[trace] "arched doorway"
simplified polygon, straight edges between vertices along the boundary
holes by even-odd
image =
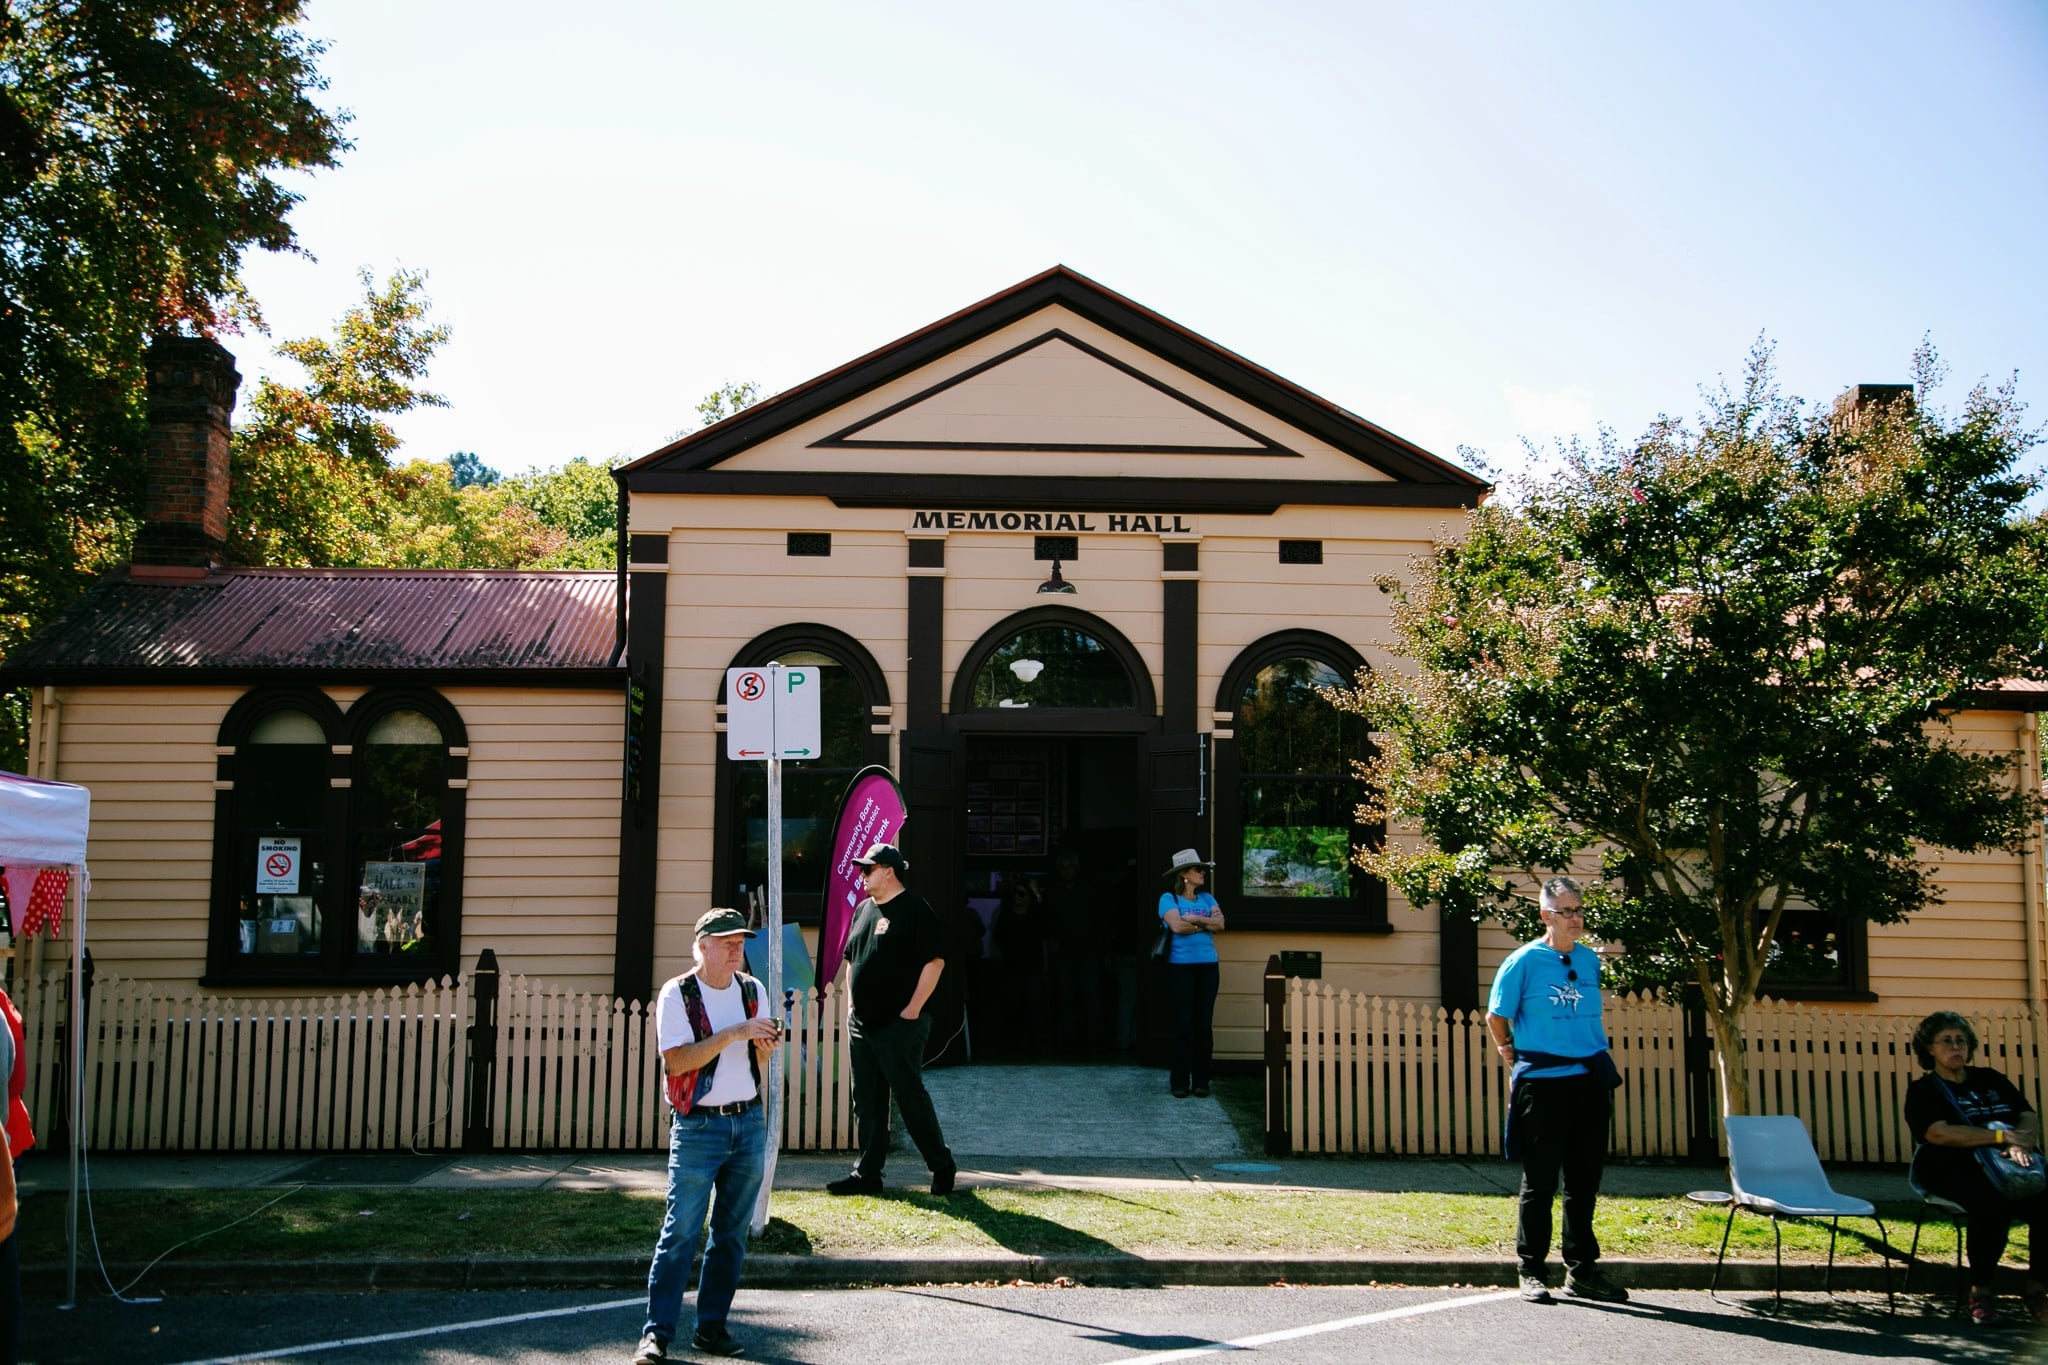
[[[953,811],[928,808],[928,819],[948,819],[953,827],[947,872],[981,932],[980,955],[968,963],[974,1049],[977,1058],[1110,1057],[1137,1044],[1143,1020],[1140,963],[1156,924],[1147,890],[1143,746],[1159,729],[1157,694],[1149,668],[1130,641],[1106,621],[1070,607],[1052,604],[1011,615],[985,632],[968,651],[953,679],[946,741],[952,752]]]

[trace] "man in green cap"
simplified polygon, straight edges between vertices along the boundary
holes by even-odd
[[[741,912],[717,907],[697,919],[693,949],[696,968],[665,983],[657,998],[656,1027],[672,1114],[666,1211],[649,1273],[648,1313],[633,1365],[662,1365],[677,1329],[687,1276],[710,1210],[710,1234],[699,1279],[693,1348],[710,1355],[737,1356],[744,1350],[725,1324],[742,1269],[750,1220],[765,1172],[766,1132],[763,1106],[765,1063],[781,1039],[779,1016],[762,983],[743,971],[746,941],[755,936]]]

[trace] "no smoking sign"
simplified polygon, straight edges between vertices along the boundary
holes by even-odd
[[[258,839],[255,893],[261,895],[295,895],[299,892],[301,839],[282,837]]]

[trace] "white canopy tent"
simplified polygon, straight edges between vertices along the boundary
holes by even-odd
[[[0,771],[0,866],[60,866],[70,869],[72,982],[81,982],[87,893],[86,855],[91,796],[85,787]],[[83,1002],[76,988],[71,991],[66,1035],[70,1045],[70,1188],[67,1227],[68,1256],[67,1305],[76,1302],[78,1208],[84,1107],[82,1078]]]

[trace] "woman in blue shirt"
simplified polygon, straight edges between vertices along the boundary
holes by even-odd
[[[1213,1046],[1212,1023],[1219,978],[1218,955],[1212,936],[1225,930],[1225,919],[1216,900],[1202,889],[1213,863],[1203,861],[1192,847],[1176,853],[1165,876],[1172,887],[1159,898],[1159,916],[1172,936],[1166,966],[1171,1028],[1170,1085],[1174,1097],[1208,1097]]]

